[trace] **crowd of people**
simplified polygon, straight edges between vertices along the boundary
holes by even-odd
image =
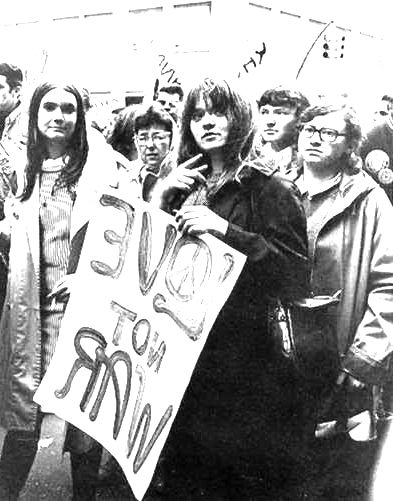
[[[348,97],[312,100],[297,89],[282,86],[264,90],[253,104],[234,85],[224,79],[204,78],[185,93],[179,85],[157,88],[153,100],[120,109],[111,127],[103,129],[89,119],[89,93],[69,83],[39,83],[26,107],[21,106],[23,71],[9,63],[0,64],[0,129],[1,139],[0,190],[0,290],[2,309],[0,325],[0,425],[7,429],[0,461],[0,499],[17,500],[33,464],[45,412],[32,399],[52,358],[74,277],[92,207],[106,186],[125,189],[174,216],[179,231],[196,238],[207,232],[245,254],[248,259],[232,293],[219,314],[195,368],[157,466],[148,494],[149,499],[232,501],[245,500],[366,500],[372,495],[372,481],[393,411],[391,357],[393,350],[393,247],[389,230],[393,215],[393,98],[383,95],[371,130],[363,130]],[[103,448],[80,430],[68,424],[64,449],[70,452],[74,500],[94,500]],[[119,465],[109,460],[113,474]]]

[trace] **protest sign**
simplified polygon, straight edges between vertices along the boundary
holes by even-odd
[[[94,217],[90,222],[77,272],[77,286],[71,295],[63,321],[55,354],[35,397],[36,402],[86,432],[100,442],[119,462],[136,497],[142,499],[150,482],[161,451],[198,358],[217,315],[228,297],[244,265],[245,257],[211,235],[194,238],[178,234],[173,217],[139,200],[130,200],[115,191],[102,194]]]

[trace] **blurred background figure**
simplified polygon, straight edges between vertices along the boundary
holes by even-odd
[[[364,162],[365,170],[381,185],[390,200],[393,204],[393,97],[384,94],[374,112],[374,124],[368,132],[363,141],[360,150],[360,155]]]
[[[183,88],[179,85],[168,85],[160,88],[157,93],[157,97],[155,99],[163,108],[167,112],[169,113],[176,123],[178,123],[182,112],[182,103],[184,95]]]
[[[112,129],[108,132],[107,141],[112,147],[116,151],[125,156],[128,160],[132,161],[138,159],[138,152],[136,144],[135,129],[135,116],[138,111],[138,107],[134,105],[130,105],[118,112],[114,120]]]

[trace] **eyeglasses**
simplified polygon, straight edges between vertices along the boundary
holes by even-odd
[[[169,132],[158,132],[160,133],[144,134],[146,133],[137,134],[136,138],[139,144],[145,146],[149,143],[150,139],[152,141],[154,145],[158,145],[162,143],[171,137],[171,133]]]
[[[338,136],[346,136],[346,134],[340,133],[335,129],[325,128],[318,129],[311,125],[303,125],[299,128],[305,137],[310,138],[314,135],[315,132],[318,132],[320,137],[321,141],[329,143],[334,143]]]

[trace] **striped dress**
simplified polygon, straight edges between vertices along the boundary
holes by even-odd
[[[54,189],[55,183],[64,164],[63,158],[45,160],[42,165],[40,183],[40,263],[41,273],[40,277],[41,299],[42,357],[42,374],[44,374],[52,357],[59,334],[60,324],[63,316],[65,303],[48,300],[47,296],[57,281],[66,275],[70,249],[70,232],[71,214],[74,198],[68,189],[64,187]]]

